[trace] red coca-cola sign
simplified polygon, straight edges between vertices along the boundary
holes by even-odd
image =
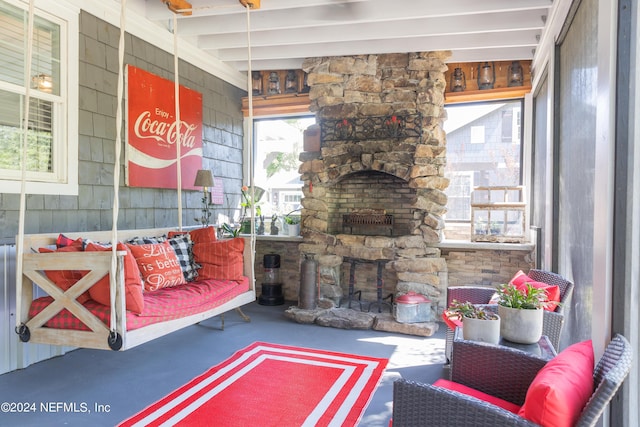
[[[181,173],[181,188],[186,189],[200,189],[193,186],[197,171],[202,168],[202,97],[200,93],[180,85],[179,97],[180,101],[180,127],[176,124],[175,93],[174,82],[160,77],[128,64],[127,69],[127,130],[126,175],[127,185],[134,187],[169,188],[177,189],[177,165],[180,161]]]

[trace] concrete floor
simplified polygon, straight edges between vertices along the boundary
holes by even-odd
[[[281,306],[262,306],[254,302],[242,309],[252,320],[246,324],[234,310],[225,316],[225,331],[220,330],[220,318],[214,318],[123,352],[79,349],[62,356],[32,365],[25,369],[0,375],[0,403],[13,402],[19,405],[36,403],[37,411],[30,413],[6,413],[0,405],[0,426],[113,426],[149,405],[231,355],[236,351],[256,341],[298,346],[389,358],[387,369],[361,421],[360,426],[387,426],[391,416],[392,382],[400,377],[430,383],[444,375],[444,324],[434,336],[428,338],[367,330],[345,330],[298,324],[284,318],[283,311],[296,303],[287,303]],[[92,412],[42,412],[40,403],[46,403],[54,410],[58,402],[76,404],[80,411],[84,403]],[[98,405],[104,412],[96,413],[94,405]]]

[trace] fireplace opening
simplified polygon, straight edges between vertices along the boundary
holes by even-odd
[[[389,236],[397,236],[409,234],[410,224],[413,219],[413,211],[411,205],[416,192],[404,180],[383,172],[373,171],[363,171],[348,175],[327,190],[326,198],[328,209],[328,233],[333,234],[343,234]]]

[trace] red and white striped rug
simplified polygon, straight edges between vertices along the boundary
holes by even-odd
[[[353,426],[357,424],[370,400],[386,366],[388,359],[257,342],[237,352],[229,358],[120,424],[120,426],[272,426],[284,427],[313,426]]]

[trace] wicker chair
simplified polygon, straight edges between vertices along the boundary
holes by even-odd
[[[556,307],[555,311],[544,311],[543,335],[547,336],[557,351],[559,349],[561,334],[564,322],[564,317],[570,306],[574,287],[573,283],[558,274],[538,269],[531,269],[527,275],[535,281],[543,282],[552,285],[557,285],[560,290],[560,304]],[[455,300],[477,304],[487,305],[497,289],[493,287],[467,286],[458,286],[447,288],[447,307]],[[453,341],[453,335],[454,331],[448,328],[445,337],[445,354],[448,360],[450,360],[451,352],[451,345]]]
[[[402,379],[394,382],[393,403],[393,427],[416,426],[469,426],[534,426],[535,424],[513,413],[473,397],[429,384],[422,384]],[[454,372],[455,381],[473,388],[478,388],[478,381],[470,373],[487,372],[494,379],[481,384],[481,391],[522,406],[528,386],[545,362],[532,355],[513,349],[503,347],[495,352],[495,357],[485,360],[479,369]],[[594,391],[578,420],[576,427],[595,426],[606,407],[628,374],[632,363],[632,351],[627,339],[617,334],[609,344],[594,370]],[[457,371],[460,367],[452,366],[452,370]],[[504,367],[514,367],[505,372]]]

